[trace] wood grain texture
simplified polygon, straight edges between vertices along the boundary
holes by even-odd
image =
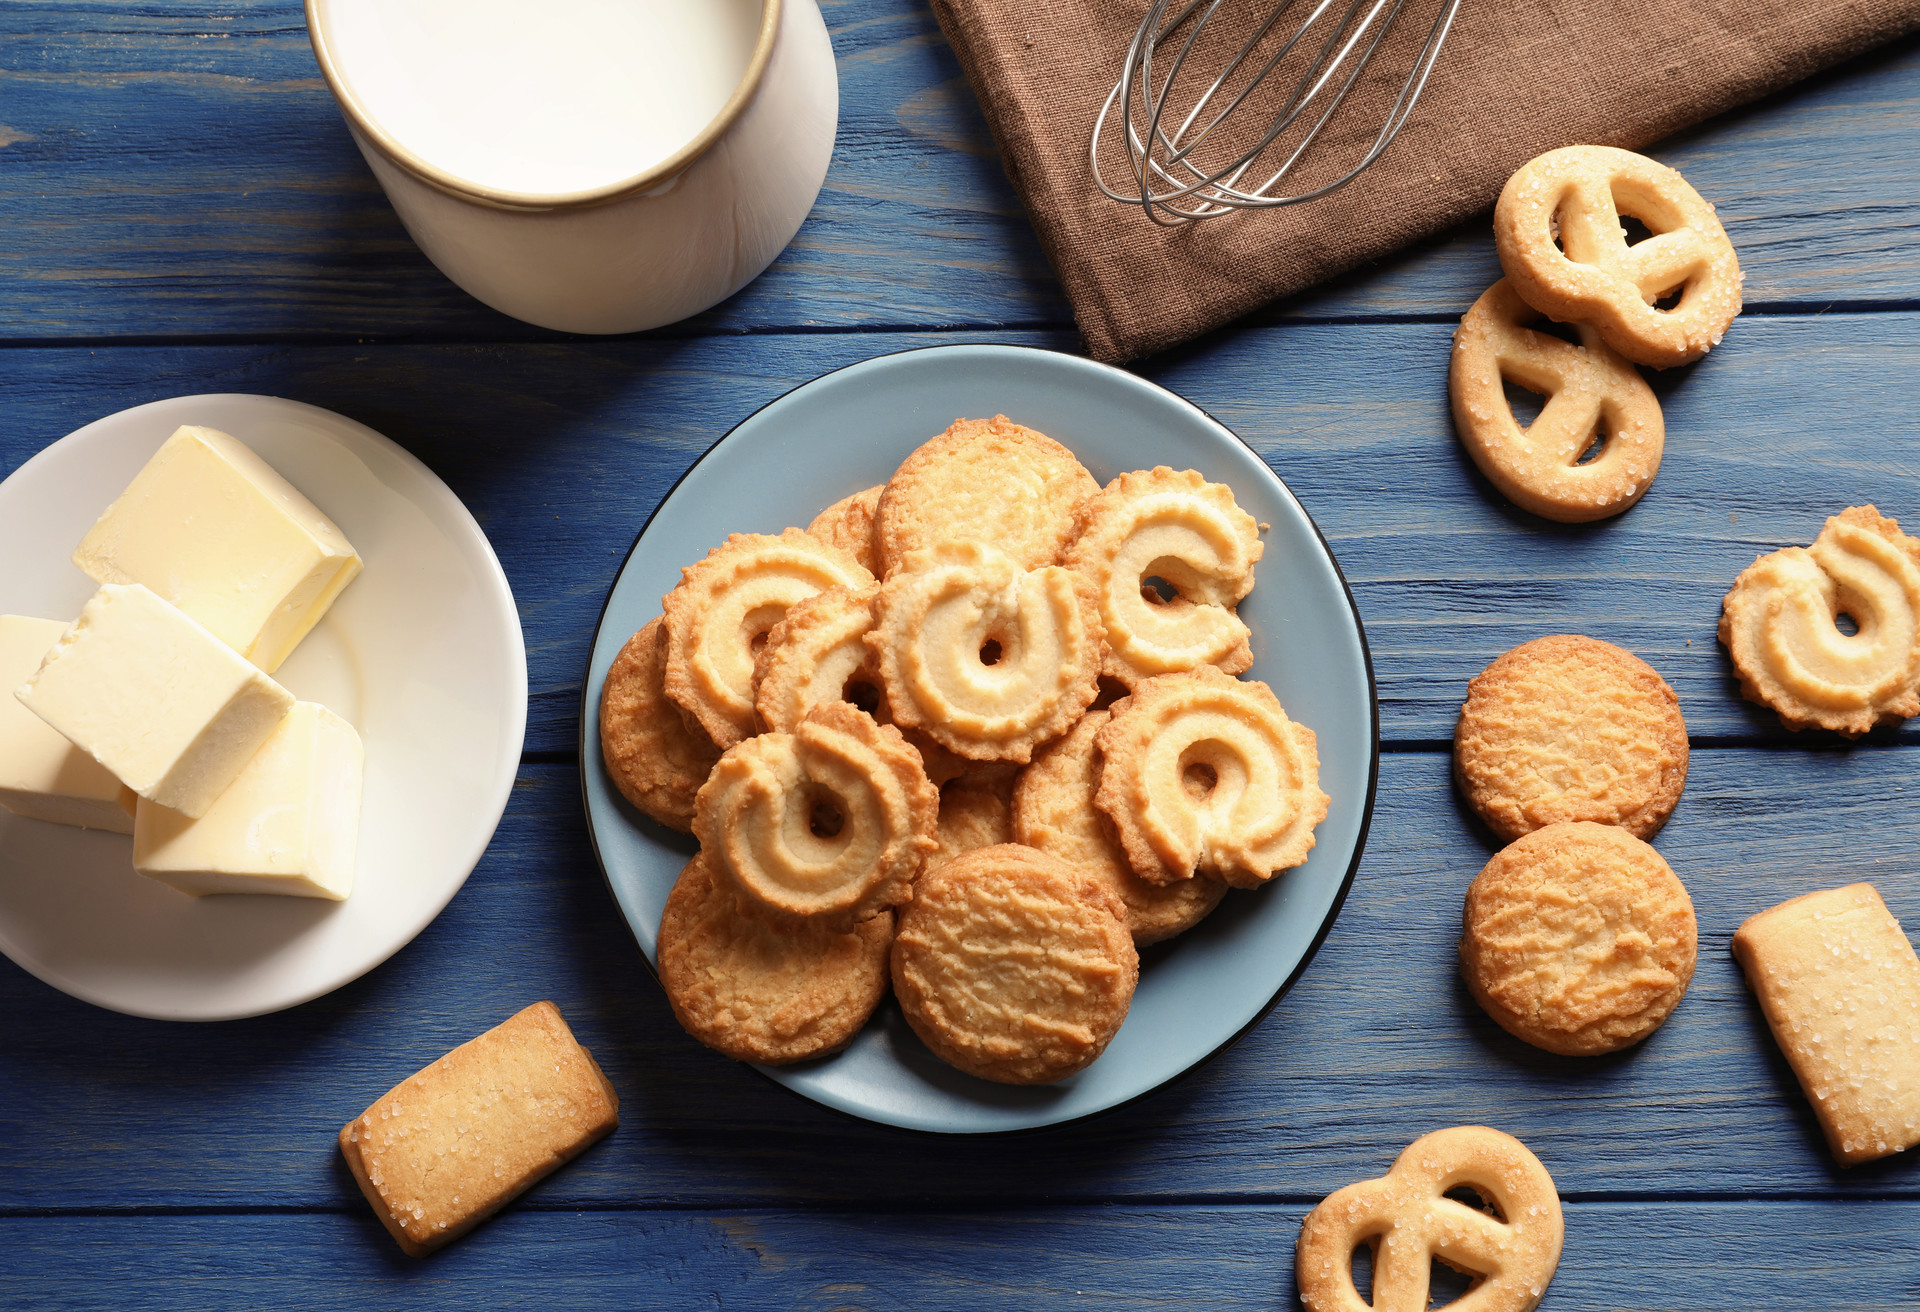
[[[0,337],[18,339],[369,338],[552,339],[474,302],[436,272],[407,238],[354,148],[313,62],[297,0],[197,0],[193,3],[12,0],[0,12],[0,278]],[[820,328],[1067,326],[1071,318],[1001,168],[971,93],[924,4],[885,0],[825,0],[842,79],[840,132],[825,190],[794,244],[753,287],[667,334]],[[1920,301],[1920,257],[1911,240],[1920,212],[1905,162],[1920,126],[1920,43],[1907,41],[1655,149],[1719,204],[1748,271],[1748,302],[1781,307]],[[1333,318],[1458,314],[1495,275],[1484,225],[1477,225],[1267,312],[1266,316]]]
[[[1129,1109],[1075,1128],[1015,1139],[943,1141],[853,1122],[803,1100],[698,1045],[679,1030],[598,875],[583,832],[575,773],[564,766],[526,766],[499,834],[468,886],[416,942],[362,980],[284,1015],[200,1027],[134,1020],[73,1002],[9,966],[0,967],[0,1014],[33,1018],[0,1045],[0,1209],[173,1206],[328,1207],[355,1196],[332,1143],[338,1127],[413,1070],[536,999],[552,998],[621,1092],[623,1127],[608,1142],[534,1191],[542,1206],[995,1205],[1003,1201],[1303,1201],[1375,1172],[1417,1134],[1454,1123],[1489,1123],[1520,1136],[1548,1162],[1564,1195],[1595,1200],[1671,1196],[1920,1197],[1920,1156],[1911,1154],[1842,1173],[1828,1161],[1817,1126],[1741,981],[1727,944],[1743,918],[1800,891],[1871,879],[1911,931],[1920,929],[1920,831],[1888,820],[1910,808],[1920,749],[1892,746],[1843,752],[1740,749],[1698,751],[1685,797],[1656,845],[1690,889],[1701,925],[1700,962],[1687,999],[1651,1040],[1614,1058],[1557,1058],[1513,1040],[1481,1013],[1457,978],[1455,950],[1463,889],[1491,853],[1450,790],[1447,756],[1422,752],[1386,756],[1369,850],[1342,915],[1304,979],[1241,1044],[1198,1073]]]
[[[1453,435],[1444,389],[1450,327],[1442,324],[1285,324],[1228,334],[1160,361],[1146,373],[1209,411],[1249,441],[1288,482],[1329,539],[1359,602],[1378,677],[1383,738],[1391,744],[1447,743],[1467,681],[1503,650],[1548,632],[1583,632],[1635,650],[1674,684],[1696,741],[1833,743],[1828,734],[1790,736],[1770,713],[1741,701],[1715,634],[1721,596],[1757,554],[1813,539],[1826,515],[1867,501],[1912,524],[1920,517],[1920,423],[1912,380],[1920,370],[1920,313],[1746,317],[1700,365],[1653,376],[1667,413],[1667,454],[1651,493],[1624,517],[1588,526],[1553,525],[1511,508],[1476,471]],[[291,397],[338,410],[391,436],[431,464],[474,511],[503,561],[520,608],[531,665],[530,752],[569,753],[575,748],[580,681],[599,608],[636,532],[676,479],[707,446],[760,406],[816,375],[894,349],[976,339],[972,334],[832,334],[601,343],[351,347],[182,347],[0,350],[0,472],[9,472],[55,437],[120,407],[187,392],[248,391]],[[1067,348],[1066,334],[1000,334],[1002,340]],[[1920,741],[1920,723],[1897,735]]]
[[[709,1306],[809,1311],[964,1307],[1211,1310],[1296,1308],[1292,1247],[1305,1207],[1040,1209],[1007,1213],[510,1212],[425,1262],[402,1257],[369,1215],[0,1218],[0,1302],[21,1312],[166,1309],[416,1307],[684,1309]],[[1544,1306],[1549,1309],[1749,1311],[1757,1290],[1791,1287],[1793,1303],[1834,1312],[1911,1308],[1920,1297],[1920,1254],[1911,1243],[1920,1203],[1835,1207],[1795,1202],[1569,1205],[1564,1253]]]

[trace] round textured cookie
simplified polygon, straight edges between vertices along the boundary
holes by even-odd
[[[765,729],[791,733],[811,709],[833,701],[845,701],[872,715],[879,724],[893,723],[872,654],[864,639],[872,626],[871,604],[875,588],[833,589],[795,603],[770,631],[755,658],[754,702],[759,722]],[[937,785],[964,773],[974,764],[946,750],[915,729],[902,733],[920,754],[929,779]]]
[[[1318,786],[1317,738],[1311,729],[1291,721],[1276,696],[1265,683],[1238,680],[1210,666],[1150,679],[1111,708],[1111,718],[1095,737],[1102,759],[1094,804],[1113,823],[1115,835],[1135,874],[1161,886],[1207,874],[1236,887],[1255,887],[1306,860],[1315,842],[1314,829],[1327,815],[1331,800]]]
[[[1257,522],[1237,505],[1230,487],[1206,481],[1198,472],[1159,467],[1120,475],[1074,511],[1074,535],[1060,563],[1084,576],[1094,587],[1108,646],[1102,672],[1130,687],[1147,678],[1210,664],[1232,675],[1252,664],[1248,629],[1234,610],[1254,585],[1253,567],[1263,553]],[[1156,579],[1174,591],[1170,598],[1148,582]]]
[[[1208,915],[1224,897],[1228,885],[1211,878],[1186,879],[1162,887],[1136,877],[1093,800],[1101,763],[1095,737],[1111,716],[1106,710],[1089,711],[1067,735],[1041,749],[1020,776],[1013,797],[1012,840],[1049,853],[1100,879],[1120,898],[1126,910],[1129,929],[1137,946],[1145,946],[1183,933]]]
[[[1500,656],[1470,683],[1455,731],[1455,772],[1467,801],[1497,835],[1508,842],[1556,821],[1583,820],[1618,825],[1640,838],[1651,837],[1666,821],[1683,792],[1689,761],[1688,735],[1675,693],[1658,673],[1633,654],[1605,642],[1579,635],[1554,635],[1530,641]]]
[[[1505,185],[1493,211],[1496,247],[1505,274],[1523,301],[1559,322],[1591,324],[1610,347],[1631,362],[1663,368],[1692,362],[1716,345],[1742,307],[1742,275],[1734,249],[1713,208],[1678,172],[1647,157],[1614,147],[1576,145],[1545,152],[1517,170]],[[1630,246],[1620,221],[1623,214],[1639,220],[1652,235]],[[1676,290],[1681,294],[1671,309],[1657,303]]]
[[[1053,563],[1072,533],[1074,506],[1100,488],[1069,448],[998,414],[990,420],[961,419],[909,455],[885,485],[875,514],[874,545],[883,578],[903,568],[908,554],[958,539],[991,542],[1028,569]]]
[[[820,513],[807,527],[807,531],[816,537],[848,552],[864,567],[878,576],[880,572],[873,545],[873,523],[882,487],[875,486],[844,498]]]
[[[935,849],[927,858],[921,876],[969,851],[1013,842],[1011,813],[1013,788],[1017,777],[1017,767],[1000,766],[954,779],[941,787]]]
[[[734,895],[715,874],[710,856],[701,852],[684,868],[667,900],[659,929],[658,973],[675,1016],[692,1037],[735,1060],[777,1065],[799,1061],[835,1051],[853,1038],[886,993],[894,914],[885,911],[841,932],[823,926],[775,928],[738,910]]]
[[[935,1054],[966,1073],[1005,1084],[1047,1084],[1069,1076],[1096,1061],[1124,1020],[1138,980],[1138,958],[1120,901],[1104,885],[1057,858],[1014,843],[970,851],[922,878],[900,920],[892,951],[893,986],[908,1024]]]
[[[806,598],[833,588],[863,589],[876,581],[850,554],[793,527],[779,535],[734,534],[701,561],[682,570],[682,582],[663,598],[668,637],[665,689],[669,697],[723,750],[758,732],[752,693],[756,649],[791,606]]]
[[[600,733],[603,758],[609,775],[624,798],[651,818],[680,832],[691,832],[695,796],[721,753],[700,729],[688,725],[677,707],[665,696],[664,683],[666,634],[663,617],[655,617],[625,644],[607,672],[600,711]]]
[[[1525,836],[1495,855],[1472,883],[1466,897],[1460,953],[1463,974],[1477,1002],[1506,1030],[1532,1045],[1563,1055],[1594,1055],[1618,1050],[1646,1037],[1664,1021],[1685,994],[1696,962],[1697,928],[1691,900],[1679,879],[1654,849],[1618,826],[1579,821],[1553,824]]]
[[[1742,572],[1724,599],[1718,638],[1729,650],[1745,697],[1775,710],[1789,729],[1820,727],[1850,736],[1920,713],[1920,543],[1872,506],[1852,507],[1829,519],[1810,548],[1790,547],[1762,556]],[[1837,627],[1841,614],[1852,619],[1856,631],[1847,634]]]
[[[892,726],[884,726],[846,702],[834,702],[813,709],[792,733],[768,733],[746,740],[723,754],[697,796],[693,829],[720,876],[735,888],[744,910],[777,924],[820,923],[842,928],[911,898],[912,882],[933,846],[940,795],[924,774],[919,755]]]
[[[970,540],[915,553],[881,585],[873,604],[874,626],[864,639],[876,656],[883,691],[896,724],[924,732],[941,745],[970,760],[1029,761],[1033,748],[1066,732],[1096,697],[1104,644],[1091,587],[1080,575],[1057,565],[1026,570],[1004,552]]]

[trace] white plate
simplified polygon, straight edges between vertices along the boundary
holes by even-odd
[[[180,423],[213,426],[244,441],[338,523],[362,555],[366,567],[275,677],[299,697],[325,703],[359,729],[366,751],[366,783],[355,890],[345,903],[271,896],[187,897],[132,872],[130,838],[28,820],[0,809],[0,951],[34,975],[71,995],[112,1010],[163,1019],[214,1020],[262,1014],[305,1002],[362,975],[410,941],[451,899],[483,854],[510,794],[524,738],[527,692],[524,645],[509,585],[482,531],[455,495],[422,462],[370,428],[318,407],[265,396],[226,394],[173,398],[110,415],[52,444],[0,483],[0,612],[71,620],[95,587],[68,559],[83,534]]]
[[[922,349],[871,359],[807,383],[748,418],[701,458],[656,510],[611,590],[591,656],[582,721],[582,778],[591,835],[611,888],[650,963],[665,899],[694,845],[627,806],[607,776],[598,746],[597,706],[607,669],[626,638],[660,611],[660,600],[686,566],[734,531],[774,532],[807,522],[829,502],[884,480],[906,454],[960,416],[982,417],[1001,411],[1067,444],[1102,483],[1125,470],[1164,464],[1194,469],[1233,488],[1240,505],[1269,527],[1255,589],[1238,611],[1250,627],[1256,661],[1245,677],[1269,682],[1293,718],[1317,732],[1322,786],[1333,801],[1309,860],[1256,891],[1234,891],[1200,927],[1144,952],[1140,981],[1126,1023],[1099,1061],[1066,1081],[1039,1088],[991,1084],[942,1065],[913,1035],[891,1001],[842,1054],[763,1072],[776,1082],[839,1111],[888,1124],[942,1133],[994,1133],[1054,1125],[1110,1110],[1165,1085],[1221,1051],[1260,1019],[1305,967],[1337,913],[1360,859],[1376,784],[1378,731],[1371,670],[1359,617],[1331,553],[1300,504],[1254,450],[1190,403],[1134,375],[1077,357],[1014,346],[973,345]]]

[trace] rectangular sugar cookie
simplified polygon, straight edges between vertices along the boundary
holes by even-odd
[[[555,1006],[542,1000],[401,1082],[340,1131],[340,1150],[376,1214],[408,1255],[422,1257],[467,1232],[526,1189],[617,1127],[619,1099],[588,1051],[578,1044]]]
[[[1749,918],[1734,935],[1732,948],[1762,1006],[1774,1036],[1814,1108],[1836,1160],[1850,1166],[1900,1152],[1920,1142],[1920,960],[1874,886],[1862,883],[1797,897]]]

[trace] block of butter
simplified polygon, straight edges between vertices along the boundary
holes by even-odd
[[[193,896],[221,893],[268,893],[342,900],[352,891],[365,759],[359,735],[348,722],[316,703],[300,702],[199,820],[149,801],[139,802],[133,856],[135,870]]]
[[[254,452],[229,435],[208,427],[179,427],[88,532],[73,555],[73,562],[100,584],[145,584],[269,673],[277,669],[363,567],[360,558],[338,527]]]
[[[140,795],[196,818],[204,814],[294,707],[293,696],[203,627],[142,585],[102,586],[57,642],[33,678],[15,693],[20,702]]]
[[[29,711],[12,696],[12,690],[30,679],[69,626],[59,621],[0,614],[0,805],[23,816],[63,824],[131,834],[135,795],[112,774]]]

